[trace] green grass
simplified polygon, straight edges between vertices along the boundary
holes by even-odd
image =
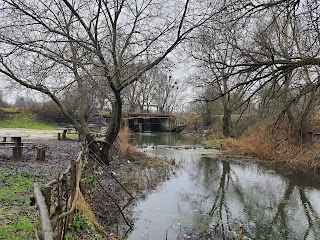
[[[78,213],[77,212],[74,216],[74,225],[72,226],[68,225],[68,230],[66,236],[66,240],[89,239],[96,240],[101,240],[102,238],[96,230],[92,223],[89,221],[85,215]]]
[[[67,139],[78,140],[79,136],[78,133],[71,133],[66,135],[67,137]]]
[[[0,174],[0,239],[16,239],[14,240],[23,239],[34,239],[34,230],[40,226],[40,223],[36,208],[35,206],[30,206],[30,201],[28,196],[32,193],[33,189],[33,180],[30,176],[26,175],[14,176],[11,174],[9,168]]]
[[[29,113],[6,112],[5,116],[1,118],[0,119],[0,128],[23,128],[30,129],[49,130],[54,130],[58,127],[56,126],[50,125],[42,123],[37,122],[35,116]]]

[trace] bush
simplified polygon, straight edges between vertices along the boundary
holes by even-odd
[[[237,115],[231,115],[231,136],[238,137],[239,137],[247,130],[252,126],[253,126],[258,122],[259,118],[257,115],[241,115],[243,116]],[[217,134],[222,134],[223,119],[223,115],[214,115],[212,119],[213,126],[212,127],[213,132]]]
[[[35,114],[37,121],[41,122],[52,123],[57,123],[57,119],[60,114],[60,110],[56,104],[56,103],[52,101],[47,101],[49,102],[40,103],[36,103],[25,109],[25,111]]]
[[[239,137],[244,133],[251,127],[256,125],[260,119],[259,118],[257,115],[241,115],[243,116],[238,115],[234,115],[233,114],[231,122],[232,121],[231,125],[232,125],[231,131],[231,135],[237,137]]]
[[[2,109],[0,109],[0,119],[6,119],[7,117],[7,116],[6,112]]]

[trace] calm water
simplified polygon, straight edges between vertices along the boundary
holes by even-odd
[[[167,181],[158,186],[155,191],[137,204],[134,211],[137,218],[134,225],[134,229],[127,238],[131,240],[140,239],[160,240],[183,239],[236,239],[242,225],[244,238],[259,239],[320,239],[320,179],[318,175],[301,171],[285,170],[278,167],[265,167],[256,163],[221,157],[217,150],[206,150],[199,147],[199,140],[182,135],[162,134],[137,134],[134,140],[137,145],[149,146],[145,150],[155,154],[174,158],[184,166],[179,170]],[[164,147],[153,147],[159,145],[174,146],[197,145],[197,149],[175,149]]]

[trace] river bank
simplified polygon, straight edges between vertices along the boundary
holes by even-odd
[[[304,230],[295,231],[295,219],[299,216],[313,216],[308,220],[303,220],[301,226],[316,225],[312,220],[319,217],[319,207],[314,201],[320,193],[319,179],[310,173],[287,168],[281,168],[275,164],[269,166],[253,160],[230,155],[223,155],[219,150],[202,146],[203,138],[180,134],[132,134],[132,142],[142,148],[136,152],[129,146],[125,154],[116,153],[110,165],[106,167],[98,164],[88,164],[81,183],[81,191],[104,230],[103,232],[94,232],[83,218],[77,219],[79,226],[71,230],[70,237],[91,239],[99,235],[101,239],[159,239],[186,239],[220,239],[228,235],[237,236],[241,225],[247,236],[264,236],[263,229],[277,222],[279,229],[267,230],[275,237],[284,229],[293,233],[292,237],[301,237]],[[7,153],[0,154],[0,166],[1,174],[0,189],[12,189],[14,193],[9,200],[2,198],[6,193],[0,193],[0,236],[8,236],[3,239],[11,239],[18,236],[28,240],[34,238],[34,229],[40,229],[36,207],[30,207],[28,196],[33,191],[32,186],[34,180],[43,183],[56,177],[76,155],[80,147],[79,142],[72,140],[58,141],[53,134],[49,139],[29,137],[34,143],[47,146],[46,162],[36,162],[34,149],[25,149],[23,162],[13,163]],[[286,214],[291,208],[298,212],[297,216],[286,215],[285,219],[294,218],[281,225],[284,220],[278,217]],[[320,233],[320,229],[313,227],[308,233],[312,237]],[[22,183],[27,183],[22,191],[17,191],[16,186]],[[164,159],[165,161],[150,157],[150,154]],[[305,209],[296,207],[306,205],[310,206]],[[32,224],[27,226],[22,223],[27,221]],[[20,230],[13,230],[17,226],[21,226]],[[134,224],[134,228],[130,230],[130,224]],[[178,163],[182,168],[175,168]],[[227,225],[232,231],[228,230]]]
[[[195,143],[193,138],[189,139],[185,136],[173,134],[149,134],[136,134],[135,139],[148,152],[158,156],[164,156],[170,159],[174,159],[181,164],[182,168],[175,172],[174,176],[164,182],[148,195],[147,199],[141,199],[133,211],[136,216],[135,227],[128,237],[129,240],[144,239],[162,240],[167,239],[238,239],[241,234],[244,239],[317,239],[320,234],[320,229],[317,221],[320,215],[320,207],[317,200],[320,195],[319,175],[308,171],[286,167],[282,167],[277,164],[264,164],[251,158],[245,158],[234,155],[223,155],[219,150],[207,149],[203,146],[188,144]]]
[[[80,143],[74,140],[59,141],[55,139],[57,131],[45,131],[18,129],[3,129],[7,133],[29,133],[28,141],[32,141],[36,145],[43,145],[46,149],[46,156],[44,162],[35,161],[35,149],[31,147],[23,149],[23,158],[21,162],[12,162],[12,149],[0,149],[0,214],[0,239],[7,239],[19,238],[27,239],[33,239],[37,230],[41,229],[38,213],[34,206],[30,206],[29,195],[33,194],[33,182],[37,181],[43,184],[55,178],[66,169],[72,159],[75,159],[81,147]],[[147,156],[141,152],[131,149],[125,156],[113,158],[109,166],[102,166],[96,163],[88,164],[81,183],[82,192],[99,222],[105,230],[99,233],[102,239],[106,238],[111,239],[124,234],[129,228],[121,214],[123,213],[129,224],[133,224],[132,207],[124,207],[133,196],[137,200],[144,197],[160,183],[168,178],[174,166],[174,162],[166,162]],[[87,228],[87,222],[79,219],[80,228],[71,229],[69,237],[84,238],[89,239],[93,237],[92,228]],[[29,223],[26,227],[25,221]],[[120,213],[119,206],[122,209]]]

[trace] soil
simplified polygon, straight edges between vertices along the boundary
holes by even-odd
[[[70,163],[70,159],[75,159],[80,149],[80,143],[72,140],[62,141],[58,141],[56,138],[58,131],[52,130],[11,129],[10,129],[0,129],[1,133],[10,134],[15,134],[19,133],[23,134],[27,134],[30,136],[22,140],[33,143],[23,148],[23,156],[21,162],[12,162],[12,148],[4,149],[0,149],[0,171],[6,168],[11,170],[12,174],[27,173],[31,173],[36,178],[40,178],[46,180],[50,180],[57,177],[57,174],[65,170]],[[41,146],[45,147],[45,162],[36,161],[36,146]]]
[[[120,156],[116,154],[109,166],[101,165],[97,163],[88,164],[81,183],[81,191],[95,214],[100,224],[106,228],[109,236],[123,236],[129,228],[129,224],[134,225],[134,216],[132,212],[133,207],[139,199],[143,198],[159,184],[169,177],[171,165],[164,161],[153,159],[140,152],[136,151],[132,150],[125,156]],[[23,149],[23,159],[19,162],[12,162],[12,149],[0,149],[0,171],[10,171],[10,175],[16,175],[25,174],[32,175],[36,181],[45,183],[55,178],[66,169],[72,159],[76,159],[81,147],[80,141],[72,140],[57,140],[57,135],[58,131],[50,130],[7,129],[0,129],[0,132],[9,134],[16,133],[22,133],[30,135],[25,140],[34,144]],[[39,145],[44,146],[46,150],[45,155],[45,161],[36,161],[36,151],[35,146]],[[122,208],[122,213],[118,209]],[[129,201],[131,203],[126,206]]]

